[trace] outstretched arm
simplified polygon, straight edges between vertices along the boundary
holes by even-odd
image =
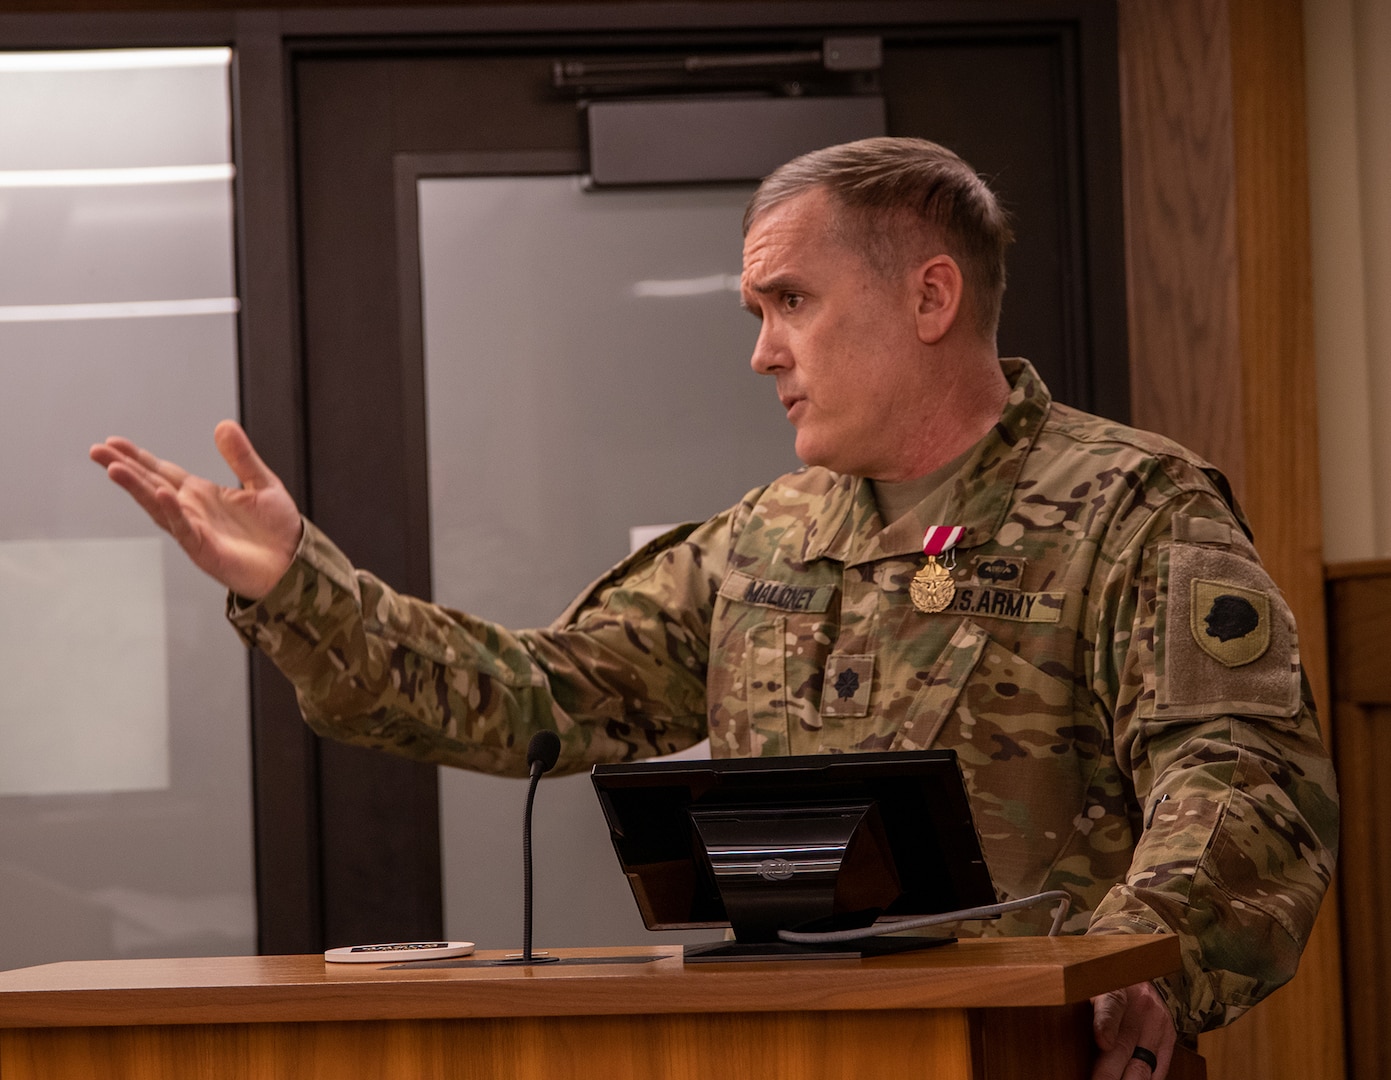
[[[170,533],[197,566],[232,591],[252,600],[268,594],[290,566],[303,529],[299,511],[278,477],[262,461],[242,428],[230,419],[219,423],[213,436],[219,451],[241,483],[240,489],[225,487],[194,475],[118,436],[93,446],[88,456],[106,469],[108,476],[134,498],[158,526]]]

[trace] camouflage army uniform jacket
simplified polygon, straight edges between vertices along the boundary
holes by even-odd
[[[1063,888],[1075,898],[1067,930],[1180,934],[1183,972],[1160,986],[1185,1033],[1228,1021],[1291,976],[1333,869],[1338,817],[1334,780],[1302,680],[1295,627],[1286,603],[1261,567],[1220,474],[1175,444],[1056,404],[1026,362],[1006,361],[1012,394],[1000,422],[916,510],[884,529],[869,483],[813,467],[781,478],[722,515],[662,537],[600,579],[548,629],[517,632],[395,593],[353,566],[310,524],[292,569],[266,599],[232,616],[247,641],[265,648],[296,685],[308,723],[332,737],[458,766],[523,775],[528,737],[543,726],[561,734],[563,768],[672,752],[709,735],[715,756],[802,754],[944,747],[958,752],[988,864],[1003,899]],[[928,524],[961,524],[951,606],[936,614],[918,612],[908,596]],[[984,932],[1040,932],[1050,916],[1043,911],[986,925]]]

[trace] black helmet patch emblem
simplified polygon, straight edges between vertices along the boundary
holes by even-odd
[[[1256,660],[1266,652],[1270,643],[1270,602],[1266,594],[1238,586],[1232,583],[1194,578],[1192,582],[1190,620],[1192,635],[1201,649],[1227,667],[1238,667]]]

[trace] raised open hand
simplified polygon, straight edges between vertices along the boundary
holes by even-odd
[[[118,436],[92,446],[88,456],[106,469],[109,477],[129,493],[159,526],[170,533],[197,566],[231,590],[253,600],[266,595],[287,571],[301,536],[302,524],[297,507],[277,476],[261,460],[241,426],[228,419],[215,428],[215,445],[243,486],[239,489],[225,487],[191,474]]]

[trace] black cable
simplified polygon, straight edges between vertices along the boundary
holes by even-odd
[[[992,917],[1054,899],[1059,902],[1048,937],[1059,933],[1071,904],[1070,895],[1064,891],[1052,890],[1013,901],[875,925],[851,930],[820,933],[807,933],[784,930],[777,932],[780,940],[800,944],[827,944],[852,942],[891,933],[959,921]]]

